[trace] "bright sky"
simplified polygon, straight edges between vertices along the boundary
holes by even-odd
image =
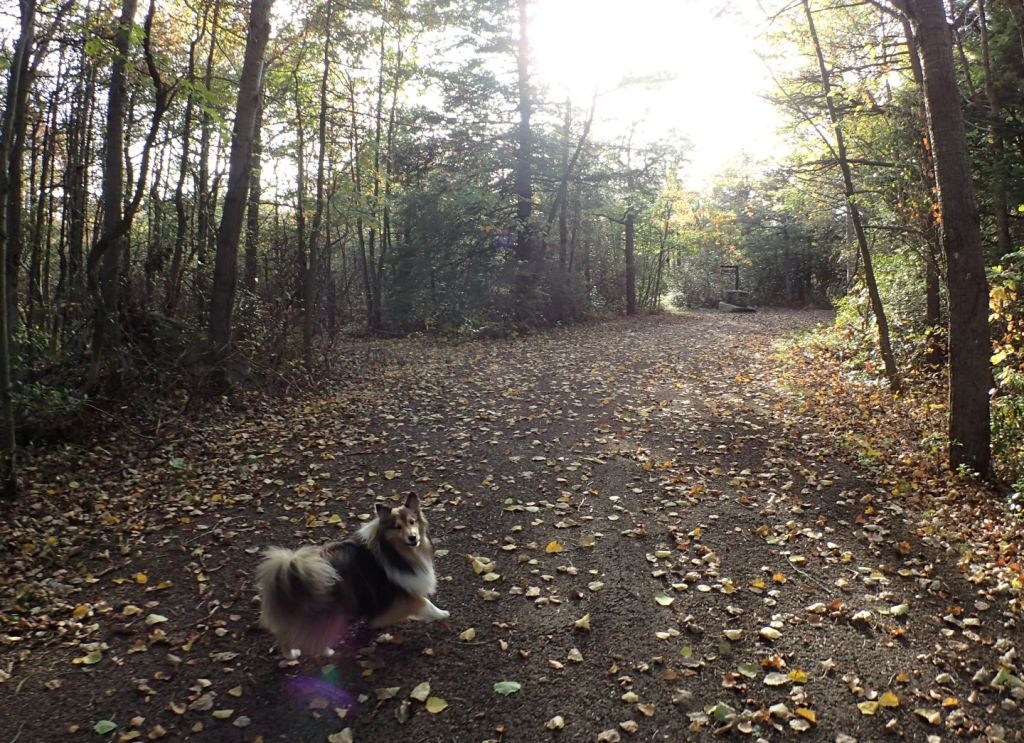
[[[551,86],[553,96],[569,87],[574,101],[585,106],[596,83],[605,87],[625,74],[667,72],[676,78],[656,90],[636,90],[602,98],[599,102],[595,132],[607,136],[626,130],[633,121],[640,121],[637,131],[656,138],[674,129],[693,142],[692,160],[685,175],[689,186],[705,185],[713,174],[731,162],[749,157],[757,162],[778,151],[780,145],[773,136],[781,118],[758,94],[773,87],[762,62],[753,51],[756,36],[765,22],[756,0],[535,0],[531,27],[536,74]]]

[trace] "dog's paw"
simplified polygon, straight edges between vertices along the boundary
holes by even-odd
[[[329,658],[333,657],[335,654],[335,650],[329,647],[324,650],[324,657]]]
[[[284,657],[288,660],[296,660],[301,656],[301,652],[298,648],[295,648],[284,651]]]
[[[439,608],[439,613],[437,619],[442,620],[448,619],[450,616],[450,612],[446,610],[440,610]]]

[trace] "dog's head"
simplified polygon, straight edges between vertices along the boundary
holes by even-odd
[[[403,505],[399,507],[393,507],[380,503],[375,504],[376,515],[380,523],[380,534],[396,548],[414,549],[424,544],[427,538],[427,523],[421,512],[419,500],[416,494],[412,493],[407,496]]]

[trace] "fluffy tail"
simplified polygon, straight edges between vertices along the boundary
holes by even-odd
[[[297,550],[272,547],[265,551],[263,559],[255,573],[262,600],[261,625],[279,636],[289,634],[303,624],[303,620],[310,612],[325,603],[340,578],[324,556],[321,548],[316,546],[304,546]]]

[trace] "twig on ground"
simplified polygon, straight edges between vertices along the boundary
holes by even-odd
[[[831,596],[833,592],[833,588],[828,586],[813,576],[791,563],[790,566],[798,573],[808,580],[814,583],[825,591]]]
[[[20,737],[24,727],[26,723],[22,722],[19,726],[18,730],[14,737],[8,743],[15,743]]]

